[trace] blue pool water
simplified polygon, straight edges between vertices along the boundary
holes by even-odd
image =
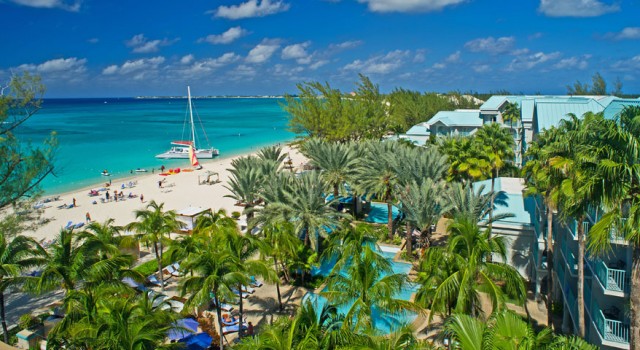
[[[365,219],[366,222],[368,222],[380,224],[384,224],[388,223],[388,207],[386,203],[379,203],[373,202],[375,203],[371,203],[371,209],[368,215]],[[395,219],[399,217],[400,213],[398,207],[392,205],[392,217]]]
[[[417,315],[412,312],[404,312],[399,314],[393,315],[382,312],[374,308],[373,313],[373,327],[383,334],[388,334],[404,325],[410,324],[416,319]],[[397,273],[408,274],[411,269],[411,264],[392,261],[396,254],[395,252],[382,251],[381,253],[385,258],[391,262],[393,273]],[[315,309],[319,311],[327,304],[328,300],[321,295],[310,292],[304,296],[304,301],[309,301],[313,304]],[[323,262],[319,267],[312,270],[312,275],[318,275],[327,276],[335,264],[336,260],[335,258]],[[417,285],[410,284],[407,288],[395,295],[395,298],[408,301],[417,290]],[[346,304],[338,307],[338,313],[346,314],[351,306]],[[326,287],[322,291],[327,291]]]

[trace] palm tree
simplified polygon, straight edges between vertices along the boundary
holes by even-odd
[[[216,310],[219,329],[219,334],[223,334],[222,327],[221,303],[225,300],[235,300],[236,296],[232,291],[239,285],[245,285],[249,283],[249,278],[242,271],[241,263],[236,256],[229,251],[221,242],[210,237],[203,237],[199,253],[189,256],[181,265],[186,269],[195,271],[194,276],[185,277],[181,282],[181,291],[182,295],[190,294],[185,305],[188,307],[208,305],[212,297],[216,306]],[[221,340],[219,349],[223,350],[223,345]]]
[[[259,195],[265,180],[265,175],[262,170],[260,165],[262,162],[257,158],[253,156],[243,157],[232,160],[232,169],[228,169],[231,175],[228,181],[228,185],[224,186],[232,193],[229,195],[225,195],[225,197],[233,198],[239,203],[244,205],[244,211],[247,216],[247,221],[251,221],[253,214],[253,209],[259,202]]]
[[[430,179],[426,179],[420,186],[416,181],[407,186],[405,191],[400,191],[398,196],[402,205],[402,211],[406,214],[406,219],[409,224],[406,235],[406,245],[407,253],[410,257],[412,253],[412,227],[417,228],[420,232],[422,237],[426,237],[427,245],[429,245],[430,237],[430,227],[438,222],[442,213],[447,211],[448,207],[441,194],[444,190],[444,182],[441,181],[435,182]]]
[[[353,176],[357,160],[355,154],[349,146],[344,144],[323,142],[318,139],[311,139],[304,143],[302,149],[303,154],[311,160],[312,164],[321,169],[321,178],[332,187],[334,199],[338,197],[342,188],[344,193],[344,184]]]
[[[305,244],[319,250],[319,236],[325,237],[334,228],[338,226],[339,219],[348,217],[348,215],[337,212],[332,206],[334,201],[326,201],[324,194],[325,184],[317,172],[308,172],[298,178],[294,178],[287,174],[282,174],[266,187],[262,195],[267,205],[257,211],[258,215],[256,221],[265,223],[269,222],[274,223],[289,222],[293,224],[296,235],[304,238]]]
[[[395,189],[400,185],[398,172],[395,165],[397,161],[396,154],[397,150],[401,147],[397,142],[370,142],[365,145],[366,151],[364,157],[361,158],[356,177],[357,181],[356,185],[360,193],[366,193],[370,200],[374,195],[387,203],[388,215],[388,220],[387,224],[389,239],[393,239],[393,218],[392,209],[395,199]]]
[[[279,309],[282,312],[283,306],[280,289],[280,272],[282,271],[287,282],[288,280],[288,268],[285,261],[290,257],[294,255],[298,248],[302,243],[295,235],[293,225],[287,221],[286,222],[278,223],[264,225],[261,231],[263,236],[262,241],[259,242],[258,247],[262,255],[272,257],[274,266],[276,287]]]
[[[338,271],[335,267],[327,278],[327,290],[320,293],[336,306],[351,305],[345,315],[344,324],[352,330],[356,331],[368,328],[373,325],[373,314],[382,312],[394,315],[408,310],[417,311],[422,309],[412,302],[398,299],[394,296],[406,287],[407,278],[405,274],[393,273],[390,262],[385,259],[381,259],[381,255],[372,247],[368,245],[363,245],[360,252],[352,256],[352,263],[344,267],[343,271]]]
[[[53,290],[62,287],[68,293],[75,289],[77,282],[81,280],[84,274],[91,264],[96,260],[94,256],[89,256],[85,255],[85,251],[81,248],[80,243],[76,238],[77,234],[72,230],[62,229],[48,250],[46,257],[46,264],[38,280],[36,289],[41,292]]]
[[[78,239],[83,241],[83,248],[90,252],[100,255],[103,259],[120,253],[120,248],[132,247],[136,242],[131,236],[120,236],[122,228],[114,225],[114,219],[107,219],[104,223],[94,222],[90,223],[86,229],[78,233]]]
[[[503,120],[506,124],[508,121],[510,129],[513,129],[513,126],[514,122],[518,122],[519,121],[521,116],[521,112],[519,106],[519,104],[515,102],[508,102],[502,114],[502,116]]]
[[[591,229],[587,238],[589,251],[600,256],[612,252],[612,237],[626,240],[632,248],[632,262],[630,284],[630,344],[632,349],[640,349],[640,238],[640,231],[639,227],[640,219],[640,183],[637,178],[640,173],[637,165],[640,142],[640,107],[630,107],[622,111],[617,121],[600,120],[603,132],[590,136],[591,153],[596,155],[598,162],[597,176],[592,177],[593,182],[598,182],[608,190],[594,195],[595,202],[602,202],[606,212],[602,217]]]
[[[434,247],[429,249],[443,250],[440,254],[432,253],[427,255],[426,259],[433,259],[451,264],[445,268],[455,271],[448,276],[442,276],[442,267],[433,262],[421,266],[426,269],[421,270],[422,283],[418,292],[421,302],[427,305],[431,311],[429,318],[431,320],[435,313],[449,314],[452,310],[459,313],[469,313],[474,316],[482,313],[478,292],[485,292],[489,298],[494,312],[504,309],[505,301],[507,295],[523,302],[526,297],[526,289],[523,279],[515,268],[507,264],[492,261],[487,257],[493,254],[499,255],[504,262],[506,258],[506,250],[504,238],[499,236],[490,239],[487,231],[481,231],[476,222],[465,217],[458,217],[449,225],[448,229],[450,236],[446,248]]]
[[[552,309],[555,281],[553,273],[554,264],[553,223],[553,211],[557,208],[557,204],[560,184],[558,173],[551,165],[550,161],[557,141],[558,135],[558,130],[554,127],[540,134],[536,140],[530,144],[527,150],[527,155],[528,161],[524,166],[522,172],[526,182],[526,195],[541,196],[546,210],[546,248],[545,246],[547,261],[547,303],[548,325],[553,328],[553,318]]]
[[[497,349],[504,350],[518,349],[531,350],[544,349],[552,343],[553,339],[553,334],[550,329],[546,328],[538,333],[535,332],[532,327],[519,316],[510,311],[503,311],[492,316],[488,322],[463,314],[456,314],[447,320],[445,327],[445,334],[456,344],[456,348],[467,350]]]
[[[6,322],[4,293],[10,287],[18,286],[24,283],[28,278],[20,275],[24,270],[30,268],[43,265],[45,261],[43,258],[46,254],[42,248],[33,239],[19,235],[11,239],[0,231],[0,315],[5,343],[9,342],[7,325]]]
[[[495,192],[495,178],[499,177],[499,171],[506,166],[514,161],[514,152],[515,142],[512,135],[505,129],[495,122],[483,125],[478,131],[475,136],[478,142],[481,146],[482,151],[490,164],[491,192]],[[492,227],[494,204],[492,199],[489,214],[489,230]]]
[[[489,213],[491,209],[491,203],[502,205],[506,205],[506,203],[500,194],[495,192],[487,191],[485,185],[480,185],[475,191],[472,183],[451,183],[448,188],[446,194],[449,204],[447,214],[452,218],[464,216],[470,220],[485,224],[489,222]],[[507,218],[514,217],[513,213],[501,213],[490,218],[495,221]]]
[[[155,254],[158,267],[158,274],[161,285],[161,290],[164,291],[164,286],[162,269],[163,253],[163,245],[169,240],[168,235],[179,230],[182,225],[177,219],[177,215],[175,211],[164,211],[164,203],[159,204],[153,200],[142,210],[135,210],[135,216],[138,221],[130,223],[127,227],[135,231],[139,234],[138,239],[144,242],[153,244]]]
[[[490,173],[491,165],[480,148],[471,136],[462,137],[462,136],[442,137],[439,142],[439,147],[442,152],[447,155],[450,163],[448,180],[453,181],[472,181],[484,179],[487,173]]]

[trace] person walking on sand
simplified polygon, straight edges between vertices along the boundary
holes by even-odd
[[[142,194],[141,193],[140,198],[141,202],[144,203],[144,195]]]
[[[164,172],[165,168],[164,164],[163,166],[162,164],[160,168],[161,172]]]
[[[108,189],[105,194],[105,198],[107,202],[109,202],[110,196]]]
[[[162,180],[158,181],[158,184],[159,188],[162,188]]]
[[[88,211],[85,216],[86,218],[86,222],[89,223],[92,221],[91,218],[90,214]]]

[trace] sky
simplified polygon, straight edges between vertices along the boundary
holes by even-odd
[[[190,85],[194,95],[275,95],[298,92],[296,84],[314,81],[325,82],[346,92],[353,91],[360,74],[367,75],[385,93],[397,88],[435,92],[460,91],[565,94],[566,86],[578,80],[589,84],[594,73],[599,72],[611,87],[619,78],[623,93],[640,93],[640,1],[632,0],[208,0],[102,1],[94,0],[0,0],[0,82],[5,83],[12,74],[29,71],[40,75],[47,87],[46,97],[123,97],[145,95],[184,95],[186,85]]]

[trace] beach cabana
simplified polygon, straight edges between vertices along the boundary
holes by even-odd
[[[191,233],[196,224],[198,217],[208,212],[211,213],[211,208],[193,207],[192,206],[177,211],[177,219],[184,224],[181,231],[185,233]]]

